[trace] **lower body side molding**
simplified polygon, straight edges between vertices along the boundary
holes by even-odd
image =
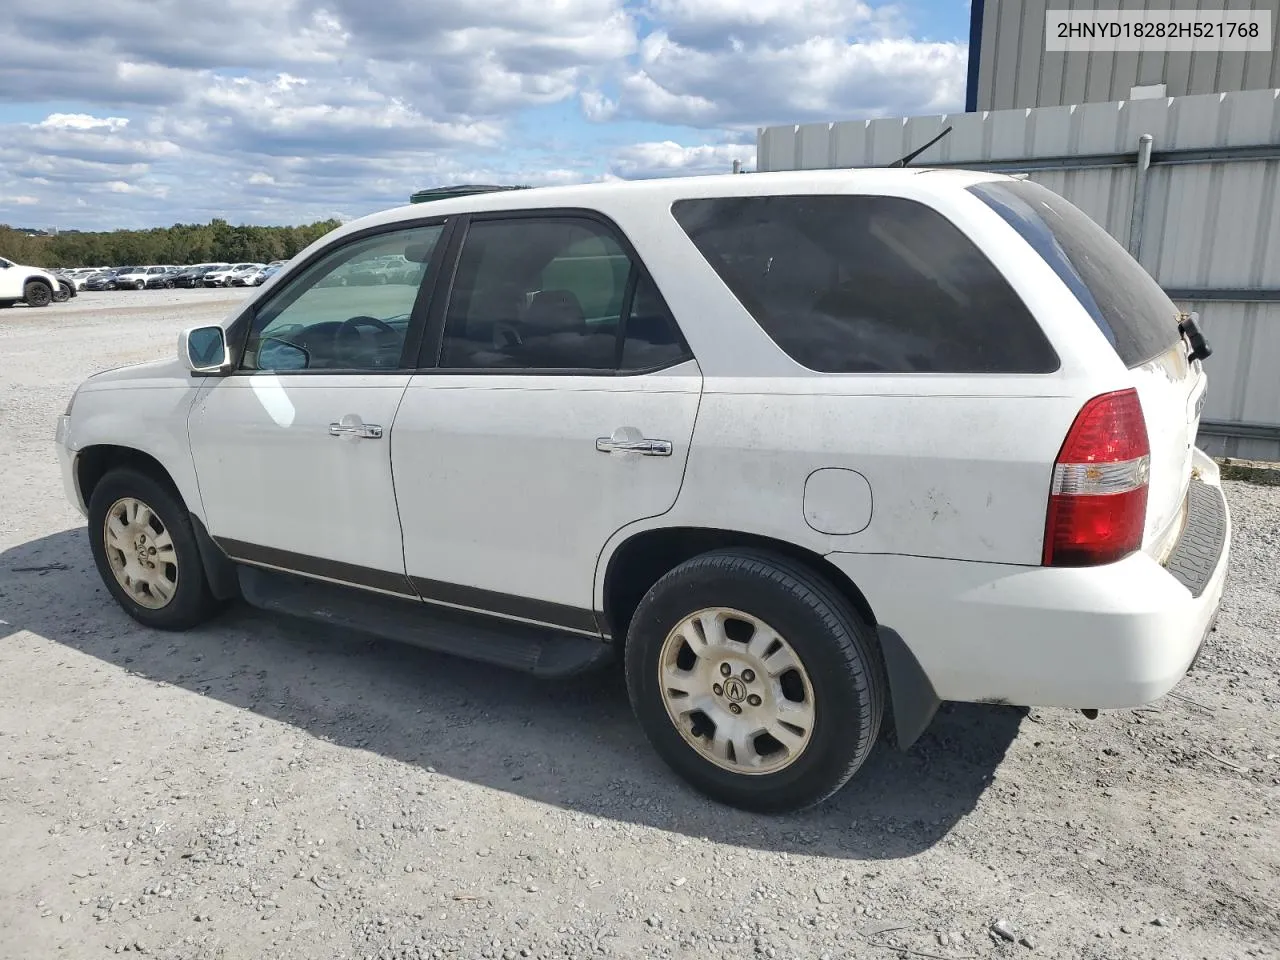
[[[558,632],[553,628],[496,618],[395,597],[242,565],[237,570],[244,601],[266,611],[294,616],[507,668],[546,678],[561,678],[579,674],[610,661],[616,652],[605,640]]]

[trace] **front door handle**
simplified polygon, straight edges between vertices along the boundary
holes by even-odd
[[[609,453],[635,453],[645,456],[672,456],[673,445],[670,441],[645,438],[636,428],[624,427],[615,430],[610,437],[596,438],[595,447],[598,452]]]
[[[381,439],[383,435],[383,429],[380,425],[363,423],[358,416],[348,415],[343,417],[341,421],[331,422],[329,426],[329,435],[336,438],[355,439]]]

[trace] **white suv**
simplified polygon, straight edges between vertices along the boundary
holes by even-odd
[[[190,629],[231,599],[554,677],[621,655],[639,723],[667,763],[706,794],[743,807],[776,812],[815,803],[835,791],[862,765],[884,725],[904,749],[922,733],[942,699],[1093,709],[1131,707],[1161,697],[1187,672],[1216,616],[1228,565],[1229,518],[1214,462],[1193,446],[1205,389],[1203,336],[1120,246],[1076,208],[1036,183],[967,171],[882,170],[764,174],[553,188],[470,196],[393,210],[347,224],[309,247],[223,325],[187,330],[174,359],[100,373],[79,388],[56,433],[68,494],[88,517],[92,550],[106,587],[135,619],[154,628]],[[339,286],[333,281],[397,254],[422,267],[415,283]]]
[[[241,263],[218,270],[211,271],[205,274],[203,281],[205,286],[232,286],[237,278],[262,269],[264,265],[255,263]]]
[[[175,268],[169,266],[157,265],[141,266],[117,275],[117,284],[119,289],[133,289],[140,290],[145,288],[148,281],[166,274]]]
[[[59,288],[58,280],[51,271],[38,267],[20,265],[0,256],[0,307],[12,306],[16,303],[23,302],[32,307],[47,307],[54,299],[54,294]]]

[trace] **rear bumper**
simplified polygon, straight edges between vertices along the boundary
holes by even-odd
[[[1165,567],[1143,552],[1099,568],[1047,568],[959,562],[925,558],[832,554],[828,557],[862,588],[881,623],[897,632],[909,647],[940,699],[1076,708],[1124,708],[1150,703],[1174,688],[1196,658],[1217,615],[1229,566],[1230,516],[1214,469],[1201,469],[1197,500],[1183,535]],[[1197,451],[1197,466],[1213,463]]]

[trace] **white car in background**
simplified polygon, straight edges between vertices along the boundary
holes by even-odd
[[[59,289],[58,279],[52,271],[43,268],[21,265],[0,256],[0,307],[8,307],[18,303],[24,303],[32,307],[42,307],[47,306],[54,301],[55,292]]]
[[[230,266],[228,269],[211,271],[204,276],[204,286],[232,286],[235,278],[255,272],[263,268],[263,264],[255,263],[241,263]]]
[[[156,277],[165,275],[175,270],[175,267],[166,265],[151,265],[143,267],[138,267],[128,272],[117,276],[117,289],[144,289],[148,281]]]
[[[72,285],[73,288],[78,291],[83,289],[85,284],[89,277],[97,271],[87,268],[74,268],[55,271],[56,275]]]
[[[885,727],[908,748],[945,700],[1082,708],[1132,708],[1164,696],[1194,663],[1217,615],[1228,568],[1230,521],[1215,462],[1195,447],[1209,349],[1196,326],[1117,242],[1078,209],[1036,183],[986,173],[908,169],[774,173],[533,189],[444,199],[355,220],[314,243],[221,325],[185,331],[173,359],[107,371],[84,381],[56,426],[67,496],[88,516],[88,541],[106,589],[136,621],[162,630],[194,628],[233,600],[554,677],[622,658],[632,707],[652,745],[676,772],[712,798],[764,812],[803,808],[832,794],[862,766]],[[395,254],[421,266],[416,283],[340,286],[326,279],[373,269]]]

